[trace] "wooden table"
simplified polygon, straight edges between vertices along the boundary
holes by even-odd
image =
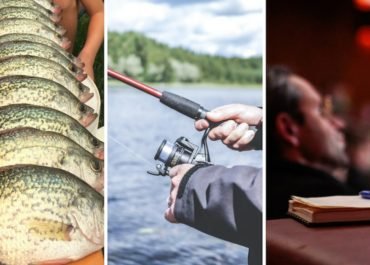
[[[104,259],[103,254],[101,250],[100,250],[82,259],[68,264],[69,265],[104,265]]]
[[[279,219],[267,221],[266,226],[266,257],[267,265],[366,265],[370,264],[370,224],[344,225],[336,225],[316,227],[308,227],[297,221],[292,219]]]

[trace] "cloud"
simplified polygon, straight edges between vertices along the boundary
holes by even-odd
[[[107,4],[108,9],[107,14],[109,30],[122,31],[138,31],[161,42],[163,42],[173,47],[182,47],[190,49],[197,52],[227,56],[237,56],[246,57],[260,55],[262,54],[264,20],[262,16],[262,0],[235,0],[201,1],[138,0],[133,1],[129,0],[110,0]]]

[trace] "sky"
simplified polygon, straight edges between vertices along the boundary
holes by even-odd
[[[110,0],[106,2],[106,14],[108,25],[108,30],[121,32],[130,31],[135,31],[143,33],[147,36],[155,39],[172,47],[182,47],[196,52],[229,57],[234,56],[246,58],[253,56],[261,56],[263,49],[264,24],[263,11],[263,0],[151,0]]]

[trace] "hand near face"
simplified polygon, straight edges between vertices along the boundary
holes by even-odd
[[[191,164],[184,164],[173,167],[170,171],[169,175],[171,178],[171,183],[170,194],[168,198],[168,207],[166,211],[165,212],[165,219],[168,221],[172,223],[177,223],[174,213],[175,206],[178,189],[182,179],[188,170],[192,168],[195,165]]]
[[[207,118],[208,120],[216,123],[226,121],[210,130],[208,137],[213,141],[220,140],[227,146],[232,149],[240,151],[246,150],[248,149],[248,145],[254,137],[256,131],[251,130],[250,126],[255,126],[262,122],[262,109],[257,107],[240,104],[231,104],[229,105],[221,106],[207,113]],[[208,121],[204,119],[195,122],[195,128],[200,131],[207,129],[210,125]]]

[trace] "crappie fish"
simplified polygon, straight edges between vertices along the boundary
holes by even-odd
[[[8,34],[1,36],[0,37],[0,43],[16,41],[27,41],[41,44],[46,45],[57,50],[79,67],[83,67],[84,65],[79,58],[77,58],[70,53],[65,50],[70,47],[71,43],[72,42],[68,41],[67,41],[61,45],[61,46],[50,40],[46,38],[41,36],[23,33],[19,34]]]
[[[16,56],[6,59],[0,60],[0,76],[6,76],[19,75],[39,77],[48,79],[56,82],[67,88],[71,92],[76,96],[80,95],[81,86],[85,86],[79,82],[86,78],[86,74],[81,73],[73,75],[69,71],[59,64],[47,59],[42,58],[33,56]],[[85,90],[87,91],[90,89],[86,87]]]
[[[91,134],[87,129],[80,124],[74,119],[67,115],[54,109],[30,105],[22,104],[20,105],[11,105],[4,107],[0,107],[0,131],[24,127],[28,127],[46,131],[52,131],[63,135],[69,138],[100,159],[104,159],[104,143]]]
[[[58,34],[63,35],[67,32],[66,31],[63,27],[55,23],[60,20],[60,16],[54,14],[47,16],[46,16],[40,12],[34,9],[29,8],[17,7],[6,7],[0,9],[0,20],[9,19],[26,19],[35,20],[43,24],[49,28],[57,32]]]
[[[48,264],[64,264],[81,258],[102,248],[104,244],[104,198],[88,185],[71,174],[62,170],[44,167],[27,165],[23,166],[0,168],[0,264],[13,265]]]
[[[35,20],[39,22],[52,29],[56,29],[57,32],[62,35],[66,32],[65,31],[62,27],[57,24],[56,23],[60,21],[61,17],[59,15],[53,14],[47,16],[35,9],[30,8],[18,7],[6,7],[0,9],[0,20],[7,19],[17,19],[15,18],[24,19],[28,19]]]
[[[60,12],[62,11],[60,7],[58,5],[54,4],[55,3],[51,0],[33,0],[33,1],[42,6],[46,9],[51,11],[55,10],[56,12]]]
[[[0,3],[0,8],[7,7],[23,7],[30,8],[38,10],[44,14],[44,15],[55,14],[60,14],[62,10],[61,9],[60,7],[56,6],[54,6],[50,8],[46,8],[35,1],[33,0],[1,0]]]
[[[64,37],[60,34],[41,23],[35,20],[25,19],[4,19],[0,21],[0,36],[8,34],[18,34],[25,33],[42,36],[51,40],[57,44],[61,46],[66,41]]]
[[[67,69],[73,74],[76,73],[80,73],[84,71],[76,65],[69,59],[57,50],[53,48],[46,45],[27,41],[13,41],[9,42],[0,43],[0,60],[10,58],[16,56],[28,55],[43,58],[48,59],[57,63],[63,66]]]
[[[62,169],[71,173],[83,180],[98,191],[102,191],[104,184],[103,168],[104,162],[91,154],[69,138],[57,133],[43,131],[31,128],[22,128],[0,132],[0,167],[17,165],[18,164],[28,164],[52,167]]]
[[[15,104],[29,104],[52,108],[62,112],[72,117],[86,127],[92,123],[96,119],[97,115],[92,108],[80,102],[80,100],[64,87],[53,81],[44,78],[21,76],[7,76],[9,77],[0,78],[0,106],[5,106]],[[85,92],[81,92],[79,96],[83,100],[91,98],[92,93]]]

